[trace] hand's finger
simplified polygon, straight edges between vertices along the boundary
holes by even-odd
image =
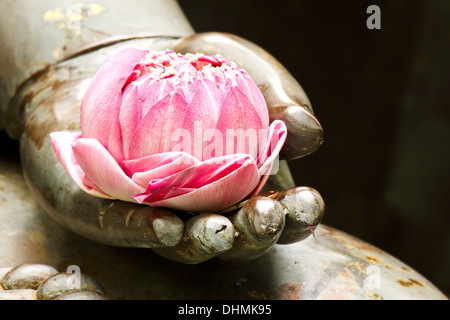
[[[180,242],[175,247],[157,248],[151,249],[156,253],[170,260],[188,264],[197,264],[213,258],[222,253],[230,249],[233,245],[235,232],[232,223],[227,217],[216,214],[201,214],[188,219],[185,223],[184,235]]]
[[[108,202],[109,204],[105,210],[100,212],[99,219],[100,230],[96,230],[96,234],[100,233],[107,238],[110,243],[117,242],[117,245],[129,247],[135,247],[148,248],[173,246],[179,243],[183,234],[184,223],[172,212],[163,208],[156,208],[119,201]]]
[[[102,286],[94,279],[90,276],[85,274],[81,274],[77,275],[70,273],[59,273],[48,278],[40,284],[36,291],[37,296],[38,300],[52,300],[62,295],[72,292],[84,290],[89,291],[93,291],[103,296],[105,292]]]
[[[321,221],[325,211],[325,204],[320,194],[315,189],[308,187],[297,187],[284,192],[277,198],[287,212],[285,228],[277,243],[280,244],[288,244],[297,242],[307,238],[314,232],[314,230]]]
[[[45,279],[58,273],[58,270],[50,266],[41,264],[23,264],[9,269],[4,275],[0,270],[0,287],[7,290],[14,289],[36,289]],[[5,270],[4,268],[0,268],[1,269]]]
[[[0,268],[0,300],[97,300],[109,300],[106,296],[103,287],[93,278],[74,269],[70,273],[68,268],[67,272],[59,273],[58,270],[48,265],[38,264],[24,264],[11,268]]]
[[[302,88],[283,66],[272,56],[261,48],[250,42],[234,35],[219,33],[199,33],[184,39],[175,49],[179,53],[200,52],[209,55],[219,54],[228,59],[234,61],[246,70],[261,90],[266,100],[271,121],[278,119],[284,121],[288,130],[287,140],[280,154],[283,158],[293,159],[305,156],[315,151],[321,144],[323,140],[323,130],[318,120],[314,117],[310,102]]]
[[[96,291],[90,290],[79,290],[81,291],[76,291],[67,293],[60,296],[54,299],[55,300],[110,300],[106,296]]]
[[[284,220],[285,212],[279,201],[266,197],[257,196],[248,200],[244,206],[236,213],[230,217],[237,233],[236,239],[232,248],[218,257],[225,260],[231,260],[244,261],[254,259],[266,253],[276,242],[280,236],[284,226]]]

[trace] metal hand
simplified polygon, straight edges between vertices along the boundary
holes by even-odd
[[[297,207],[285,205],[283,201],[266,197],[256,197],[248,200],[243,207],[230,209],[227,213],[213,213],[199,216],[115,200],[106,200],[87,195],[74,184],[57,159],[49,139],[50,132],[65,130],[75,130],[79,128],[80,103],[87,84],[98,69],[106,60],[121,49],[131,46],[143,49],[162,50],[168,48],[181,52],[193,51],[208,54],[219,54],[240,64],[252,77],[262,90],[268,106],[271,120],[279,119],[285,121],[288,128],[288,138],[281,155],[286,159],[302,157],[316,150],[321,144],[323,133],[319,123],[313,116],[309,101],[300,86],[278,62],[262,49],[244,39],[224,34],[210,33],[181,37],[172,35],[107,38],[99,43],[91,43],[59,61],[50,61],[44,53],[52,48],[35,48],[28,59],[44,59],[49,66],[36,73],[29,71],[13,70],[18,64],[4,65],[2,79],[7,79],[6,74],[15,76],[8,80],[1,98],[6,100],[0,110],[3,115],[1,125],[6,128],[11,136],[20,139],[22,167],[27,183],[35,198],[58,223],[82,236],[109,245],[128,247],[150,248],[161,255],[178,262],[194,264],[216,257],[231,260],[243,260],[252,259],[263,254],[277,242],[293,242],[301,239],[295,231],[300,227],[291,221],[297,217]],[[279,173],[270,177],[265,191],[275,189],[280,192],[294,187],[286,162],[281,161]],[[17,42],[3,52],[9,62],[24,42]],[[319,222],[323,213],[323,206],[311,213],[316,215],[318,219],[305,221],[300,228]],[[120,11],[120,4],[109,3],[109,18],[114,18],[114,11]],[[158,5],[170,7],[174,5],[173,1],[164,2],[156,1]],[[158,28],[165,30],[162,26],[164,20],[159,18]],[[35,37],[44,37],[37,29]],[[318,192],[311,195],[321,201]],[[301,206],[304,197],[300,197],[297,204]],[[184,34],[191,34],[190,30],[184,29]],[[111,25],[106,18],[105,26]],[[7,38],[3,43],[11,43]],[[298,190],[289,191],[296,194]]]

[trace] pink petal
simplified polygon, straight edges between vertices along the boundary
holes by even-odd
[[[129,150],[133,138],[137,128],[142,120],[152,107],[154,107],[157,103],[168,95],[173,90],[173,85],[166,81],[162,81],[159,79],[153,79],[148,76],[144,76],[136,81],[134,85],[127,87],[123,94],[123,98],[121,106],[119,118],[123,139],[123,147],[125,160],[131,158]]]
[[[200,163],[164,179],[150,182],[145,194],[139,195],[134,198],[141,202],[145,202],[152,206],[157,206],[168,207],[181,210],[199,212],[214,212],[228,207],[242,200],[253,190],[260,180],[256,164],[251,156],[241,154],[212,159]]]
[[[123,94],[119,116],[119,121],[121,129],[122,137],[122,149],[124,152],[124,158],[127,159],[128,157],[128,151],[131,140],[135,130],[139,124],[142,118],[142,101],[139,99],[137,86],[128,86],[123,93]]]
[[[121,161],[123,158],[122,139],[119,121],[119,114],[124,86],[132,75],[136,66],[148,51],[129,48],[121,51],[101,67],[92,80],[90,85],[87,90],[83,99],[81,109],[81,117],[82,133],[84,138],[96,138],[110,152],[117,161]]]
[[[228,92],[223,100],[219,117],[216,127],[222,134],[224,138],[224,145],[223,155],[228,154],[247,153],[256,158],[261,148],[259,144],[259,136],[261,133],[261,129],[265,128],[262,123],[259,115],[246,95],[237,87],[232,87]],[[235,136],[239,138],[236,139],[232,138]]]
[[[66,132],[62,131],[60,132],[54,132],[50,134],[52,145],[59,160],[68,174],[79,187],[87,193],[97,197],[111,199],[112,197],[104,193],[87,178],[83,170],[78,163],[73,152],[72,145],[74,142],[81,138],[81,132]]]
[[[144,117],[135,131],[129,147],[128,153],[130,158],[139,158],[147,155],[172,151],[181,151],[173,149],[180,142],[173,137],[177,129],[183,129],[184,114],[187,107],[187,101],[178,93],[168,95],[151,108]]]
[[[180,81],[177,87],[177,91],[181,93],[188,103],[190,103],[195,91],[195,86],[193,82],[197,75],[196,76],[197,71],[193,65],[188,61],[186,61],[181,63],[176,66],[176,70],[180,75]]]
[[[133,195],[144,191],[144,189],[133,181],[126,175],[118,164],[108,151],[97,140],[93,139],[80,138],[73,143],[73,150],[76,159],[86,175],[95,185],[105,193],[113,197],[121,200],[134,202]]]
[[[182,126],[186,133],[190,136],[191,140],[190,142],[191,150],[186,150],[200,160],[205,160],[204,158],[203,151],[211,139],[212,134],[218,120],[221,97],[220,93],[215,85],[210,80],[204,79],[197,79],[195,82],[195,90],[190,103],[184,115],[184,118]]]
[[[170,82],[158,79],[154,79],[147,77],[143,77],[142,82],[144,83],[138,87],[138,94],[139,98],[143,103],[142,117],[141,118],[145,116],[152,107],[159,101],[169,94],[170,92],[174,91],[174,87]]]
[[[166,152],[168,153],[163,153],[151,155],[136,159],[123,161],[123,167],[128,176],[132,177],[133,181],[144,187],[148,185],[149,181],[153,179],[161,179],[183,170],[199,162],[197,159],[184,152]]]
[[[246,74],[242,73],[237,76],[237,85],[242,91],[248,97],[259,116],[261,120],[262,124],[264,128],[269,126],[269,116],[265,99],[261,91],[251,78]]]
[[[167,199],[182,195],[193,191],[197,190],[197,188],[180,188],[174,187],[168,192],[165,198],[167,198]]]
[[[276,174],[272,170],[276,160],[278,162],[278,156],[280,151],[282,147],[285,142],[287,135],[287,130],[286,126],[284,122],[279,120],[274,120],[269,128],[269,136],[265,148],[259,156],[257,162],[258,169],[261,179],[258,185],[252,193],[251,195],[257,195],[262,188],[271,174]]]
[[[236,170],[249,159],[248,155],[232,155],[232,156],[217,158],[209,160],[210,161],[201,162],[178,173],[164,179],[157,179],[150,181],[146,189],[146,193],[148,197],[145,202],[151,201],[155,201],[160,199],[167,198],[167,193],[173,188],[199,188],[211,183],[224,177]]]

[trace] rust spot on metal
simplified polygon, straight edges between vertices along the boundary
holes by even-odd
[[[370,262],[374,263],[378,263],[378,260],[375,258],[370,256],[366,256],[366,257]]]
[[[369,290],[368,289],[365,293],[365,299],[370,300],[383,300],[385,299],[381,296]]]
[[[259,293],[255,290],[247,292],[247,295],[252,298],[264,300],[267,300],[268,299],[266,294],[264,293]]]
[[[50,23],[58,23],[59,28],[74,32],[77,36],[81,36],[81,30],[80,23],[88,17],[98,15],[107,9],[99,4],[94,3],[88,4],[80,3],[76,3],[76,5],[72,5],[63,11],[61,7],[58,7],[53,10],[49,10],[44,13],[43,20]],[[60,49],[58,49],[53,52],[54,57],[58,59],[59,55]]]
[[[356,271],[362,274],[366,274],[366,270],[364,268],[362,263],[358,261],[353,261],[348,263],[347,262],[346,267],[348,267],[352,272],[356,272]]]
[[[280,193],[276,190],[272,190],[264,192],[263,192],[258,195],[261,196],[268,197],[273,199],[277,199],[277,197],[278,197]]]
[[[258,84],[258,89],[259,87],[260,91],[264,92],[269,86],[269,84],[267,83],[261,83],[263,84]]]
[[[52,119],[48,119],[38,123],[34,115],[33,115],[27,123],[25,127],[25,132],[28,137],[34,142],[38,150],[42,148],[44,141],[48,138],[48,134],[53,131],[53,128],[57,128],[55,124],[56,121]]]
[[[80,123],[76,123],[72,122],[68,124],[65,128],[65,129],[70,131],[74,130],[81,129],[81,125]]]
[[[401,267],[401,269],[406,271],[410,271],[411,270],[405,267]]]
[[[78,90],[77,85],[80,81],[64,81],[56,80],[45,83],[41,82],[47,77],[37,79],[39,90],[50,89],[50,93],[40,100],[38,104],[32,106],[33,110],[30,110],[29,116],[26,120],[25,131],[26,135],[34,142],[38,150],[41,148],[51,132],[64,129],[66,127],[74,128],[78,126],[78,122],[73,118],[73,114],[79,114],[80,103],[76,95]],[[56,114],[56,110],[64,110],[64,112]]]
[[[19,105],[19,115],[22,116],[26,113],[25,112],[27,105],[29,105],[31,101],[35,96],[35,93],[31,91],[32,92],[27,93],[22,99]]]
[[[413,283],[405,281],[399,280],[396,281],[403,286],[408,287],[413,285]]]
[[[408,278],[409,281],[397,280],[397,282],[401,285],[405,287],[410,287],[414,285],[420,286],[421,287],[425,287],[420,282],[414,279]]]
[[[419,287],[424,287],[419,281],[409,278],[410,281],[416,285],[421,286]]]
[[[280,285],[278,289],[281,295],[281,298],[287,300],[297,300],[301,299],[302,285],[301,283],[297,283],[287,282]]]

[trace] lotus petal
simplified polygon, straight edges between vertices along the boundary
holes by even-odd
[[[187,102],[181,95],[177,93],[167,95],[148,111],[133,134],[128,153],[131,158],[139,158],[147,155],[172,151],[181,151],[173,149],[179,142],[174,136],[176,129],[183,129],[184,114],[187,107]]]
[[[132,179],[134,181],[145,188],[151,179],[161,179],[174,174],[187,168],[190,167],[199,162],[198,160],[189,154],[184,152],[169,152],[165,153],[162,153],[151,155],[136,159],[123,161],[124,170]]]
[[[81,132],[73,132],[62,131],[58,132],[54,132],[50,134],[52,145],[59,160],[68,174],[72,179],[82,190],[91,195],[102,198],[112,199],[113,198],[103,192],[88,178],[83,170],[78,163],[73,152],[72,145],[74,142],[81,138]]]
[[[227,93],[223,100],[220,114],[217,122],[216,129],[220,131],[224,138],[224,154],[230,154],[245,153],[249,154],[255,158],[258,154],[261,147],[259,144],[259,136],[263,127],[259,114],[256,112],[247,96],[237,87],[233,87]]]
[[[253,190],[258,183],[260,178],[256,164],[253,158],[246,155],[239,154],[207,160],[166,178],[150,182],[145,194],[136,195],[135,199],[139,202],[144,202],[152,206],[172,207],[176,209],[199,212],[212,212],[220,210],[230,206],[240,201]]]
[[[279,153],[286,139],[287,135],[287,130],[286,126],[284,122],[279,120],[275,120],[269,127],[269,135],[268,140],[264,149],[260,155],[259,155],[257,163],[259,175],[262,177],[258,185],[255,189],[251,194],[252,195],[258,194],[266,182],[270,174],[274,174],[277,172],[272,172],[274,168],[273,167],[275,163],[278,159]]]
[[[84,138],[95,138],[110,152],[117,161],[121,161],[123,157],[122,138],[119,117],[123,87],[132,76],[134,69],[147,52],[147,51],[129,48],[121,51],[102,66],[92,80],[83,98],[81,109],[81,115],[82,133]]]
[[[85,173],[96,186],[105,193],[115,198],[126,201],[133,201],[133,195],[143,192],[144,188],[136,183],[129,177],[125,173],[109,152],[95,139],[80,138],[73,143],[73,152],[78,163]]]

